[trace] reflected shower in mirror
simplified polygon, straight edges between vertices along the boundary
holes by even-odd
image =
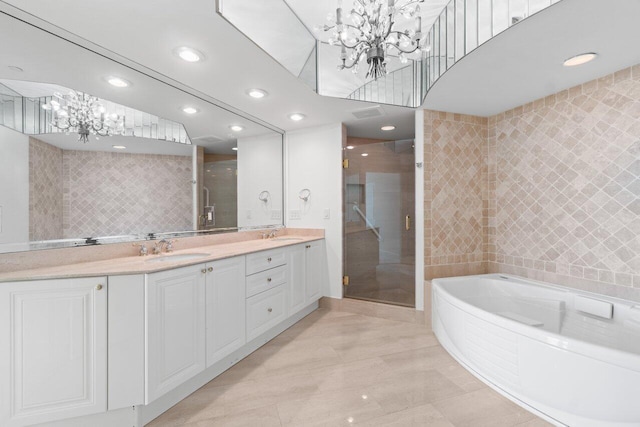
[[[0,60],[0,252],[107,243],[155,238],[160,233],[188,235],[196,231],[232,230],[241,227],[282,225],[282,135],[251,119],[184,91],[141,72],[0,12],[0,37],[2,41]],[[266,188],[272,196],[268,205],[257,202],[256,195]]]

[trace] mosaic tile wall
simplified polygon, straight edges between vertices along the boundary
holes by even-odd
[[[78,151],[63,151],[63,188],[64,238],[91,236],[128,234],[140,232],[156,232],[192,229],[192,157],[176,156]]]
[[[487,119],[483,118],[442,112],[425,111],[425,145],[424,149],[425,199],[425,279],[446,276],[483,273],[485,270],[483,230],[487,223],[487,162]]]
[[[63,237],[62,161],[62,150],[34,138],[29,138],[29,241],[60,239]]]
[[[489,118],[489,181],[490,195],[487,257],[491,271],[511,272],[544,280],[551,280],[595,290],[605,288],[619,296],[629,296],[631,287],[640,288],[640,66],[635,66]]]

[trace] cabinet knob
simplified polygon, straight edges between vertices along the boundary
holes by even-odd
[[[267,277],[267,282],[271,282],[272,280],[273,279],[269,277],[268,279]]]
[[[306,245],[306,247],[308,250],[311,246],[312,245]]]
[[[272,258],[270,257],[266,259],[268,260],[266,261],[271,262],[272,260]]]
[[[270,314],[272,312],[272,308],[268,308],[267,312],[268,311]]]
[[[201,268],[201,273],[204,274],[206,274],[206,270],[204,267],[202,270]]]
[[[213,267],[208,267],[207,270],[208,272],[212,272],[213,271]]]
[[[95,289],[98,291],[102,290],[103,286],[102,284],[97,284],[99,285],[96,285]]]

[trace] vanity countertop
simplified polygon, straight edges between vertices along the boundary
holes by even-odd
[[[121,257],[105,260],[85,262],[0,273],[0,282],[87,277],[141,274],[151,273],[204,263],[227,258],[324,239],[324,236],[299,234],[295,236],[284,236],[274,239],[260,239],[218,244],[191,248],[157,255]],[[179,260],[170,260],[163,262],[152,262],[151,260],[164,257],[190,254],[208,254],[202,257]]]

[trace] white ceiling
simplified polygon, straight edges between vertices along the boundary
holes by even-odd
[[[214,0],[193,0],[186,2],[171,0],[114,0],[90,3],[82,0],[58,0],[54,2],[39,0],[12,0],[0,3],[1,9],[10,10],[12,5],[22,10],[23,19],[34,20],[32,15],[71,32],[112,52],[211,97],[233,106],[282,130],[292,130],[344,121],[351,135],[394,139],[411,138],[414,131],[414,113],[412,109],[385,105],[381,106],[384,116],[359,120],[352,115],[352,111],[372,106],[368,103],[320,96],[304,83],[292,75],[216,13]],[[179,46],[190,46],[204,53],[206,60],[199,63],[186,63],[171,52]],[[265,89],[270,95],[262,100],[255,100],[246,95],[246,90],[255,87]],[[308,118],[299,122],[292,122],[287,116],[294,112],[303,112]],[[388,123],[396,124],[398,130],[383,134],[378,127]],[[183,121],[193,139],[192,125]],[[127,73],[124,77],[136,84],[136,80]],[[173,104],[177,108],[185,101],[177,100]],[[114,65],[98,72],[103,74]]]
[[[563,0],[518,23],[508,30],[498,35],[463,58],[442,76],[430,91],[423,107],[428,109],[483,116],[489,116],[502,112],[633,65],[640,63],[640,50],[637,45],[640,40],[640,1],[574,0]],[[595,52],[599,54],[596,60],[581,66],[565,68],[562,64],[565,59],[585,52]]]
[[[41,24],[54,33],[65,34],[65,29],[78,36],[73,40],[84,46],[97,45],[96,50],[146,72],[162,80],[187,89],[203,99],[197,99],[121,65],[75,47],[69,48],[69,43],[32,32],[27,40],[16,39],[15,29],[0,22],[0,35],[5,42],[0,60],[0,78],[18,79],[41,74],[43,66],[50,76],[49,65],[62,63],[73,72],[76,89],[90,88],[98,96],[184,123],[192,139],[209,135],[222,139],[228,136],[227,123],[234,116],[217,116],[220,112],[204,100],[211,97],[286,131],[338,122],[347,123],[349,135],[388,139],[412,138],[414,130],[414,113],[413,109],[384,105],[380,107],[384,116],[357,120],[352,111],[372,107],[367,103],[321,96],[286,70],[216,13],[214,0],[153,0],[88,2],[79,0],[11,0],[0,3],[0,8],[30,22],[47,21]],[[640,1],[563,0],[550,8],[517,24],[460,61],[438,81],[429,94],[426,108],[487,116],[539,98],[639,61],[637,16]],[[584,50],[599,50],[601,58],[584,67],[565,69],[557,65],[565,58]],[[315,11],[336,6],[331,2],[287,0],[305,21],[315,21]],[[176,48],[185,45],[201,50],[207,58],[201,63],[187,64],[171,52]],[[116,74],[134,83],[124,92],[104,85],[105,74]],[[193,102],[203,110],[199,115],[175,119],[181,106]],[[245,94],[253,86],[268,90],[269,96],[261,100],[254,100]],[[293,112],[303,112],[308,118],[294,123],[286,117]],[[73,87],[66,74],[59,71],[60,78],[50,82]],[[389,134],[378,130],[382,124],[394,124],[398,128]],[[18,76],[5,65],[18,65],[26,70]],[[216,123],[225,124],[212,131]],[[252,9],[258,19],[264,17]]]

